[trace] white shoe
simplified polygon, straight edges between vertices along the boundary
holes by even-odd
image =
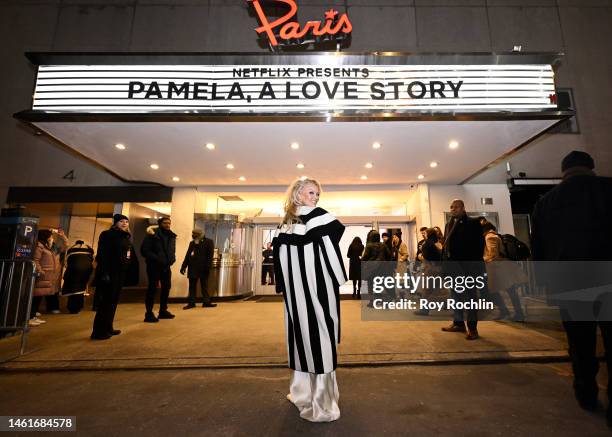
[[[37,316],[36,318],[36,319],[39,324],[43,324],[48,322],[47,321],[39,318]]]
[[[61,314],[61,311],[56,309],[57,310],[52,310],[51,313],[54,314]]]
[[[39,326],[41,323],[35,318],[33,318],[29,320],[28,324],[30,327]]]
[[[41,313],[40,312],[36,312],[35,315],[35,317],[40,317],[41,315]]]

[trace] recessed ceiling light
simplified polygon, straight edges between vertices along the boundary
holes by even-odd
[[[209,150],[214,150],[216,146],[212,143],[208,143],[204,146]]]
[[[172,180],[175,182],[179,182],[180,180],[180,178],[176,176],[172,177]]]
[[[422,180],[426,177],[422,174],[420,174],[416,177],[420,180]]]
[[[369,178],[365,175],[363,175],[359,178],[362,180],[366,180]]]
[[[368,162],[365,164],[365,168],[371,169],[373,166],[374,165],[370,162]]]
[[[230,169],[234,169],[234,165],[232,163],[228,163],[227,165],[226,163],[226,168],[232,170]]]
[[[457,149],[459,147],[459,143],[458,142],[453,140],[449,144],[449,148],[452,149]]]
[[[299,163],[295,166],[299,169],[303,169],[305,167],[303,163]]]
[[[238,180],[243,182],[247,180],[246,179],[244,176],[240,176],[238,179]]]
[[[118,144],[115,144],[115,147],[119,150],[125,150],[126,148],[126,146],[120,143],[116,143]]]
[[[296,150],[300,148],[300,147],[299,143],[295,142],[293,143],[292,143],[290,147],[292,148],[290,149]]]
[[[150,165],[150,168],[155,170],[159,169],[159,165],[158,165],[154,163]]]
[[[373,148],[376,149],[380,149],[381,147],[381,143],[377,142],[374,142],[372,145]]]
[[[436,168],[438,165],[438,163],[434,161],[430,163],[430,167],[432,168]]]

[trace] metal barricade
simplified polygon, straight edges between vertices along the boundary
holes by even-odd
[[[11,332],[22,331],[20,354],[24,354],[26,345],[32,301],[32,296],[36,275],[35,263],[30,260],[0,260],[0,332]]]

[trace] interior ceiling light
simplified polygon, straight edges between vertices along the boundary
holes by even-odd
[[[301,179],[302,181],[307,179],[309,178],[305,175],[304,175],[300,177],[300,181]]]
[[[244,176],[240,176],[238,179],[238,180],[243,182],[247,180],[246,179]]]
[[[426,177],[422,174],[420,174],[416,177],[420,180],[422,180]]]
[[[453,140],[449,144],[449,148],[452,149],[457,149],[459,147],[459,143],[458,142]]]
[[[374,166],[373,165],[371,162],[367,162],[365,165],[365,168],[370,169]]]
[[[290,147],[294,150],[298,150],[300,147],[299,143],[295,142],[293,143],[292,143]]]
[[[176,176],[172,177],[172,180],[175,182],[179,182],[180,180],[180,178]]]
[[[363,175],[359,178],[362,180],[366,180],[369,178],[365,175]]]
[[[245,201],[240,196],[232,195],[220,195],[222,196],[218,196],[225,201]]]
[[[430,167],[432,168],[436,168],[438,165],[439,164],[435,161],[434,161],[430,163]]]
[[[381,147],[381,143],[377,142],[374,142],[372,145],[373,148],[376,149],[380,149]]]
[[[156,170],[160,169],[159,168],[159,165],[158,165],[154,163],[150,165],[150,168]]]
[[[117,148],[119,150],[125,150],[126,148],[126,146],[120,143],[116,143],[118,144],[115,144],[115,148]]]
[[[305,167],[303,163],[299,163],[295,166],[299,169],[303,169]]]
[[[232,170],[230,169],[234,169],[234,165],[232,163],[228,163],[227,165],[226,163],[226,168]]]
[[[205,147],[209,150],[214,150],[216,146],[212,143],[207,143]]]

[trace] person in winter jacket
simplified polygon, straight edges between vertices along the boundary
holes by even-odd
[[[488,286],[491,293],[491,298],[493,302],[499,309],[499,314],[495,318],[497,321],[511,316],[509,310],[501,294],[502,290],[506,292],[510,298],[514,309],[514,321],[524,321],[524,315],[522,309],[522,305],[517,290],[517,286],[527,282],[527,278],[520,265],[506,258],[503,242],[497,231],[496,227],[492,223],[485,221],[482,225],[483,233],[485,237],[485,248],[483,256],[486,266]]]
[[[373,280],[376,275],[384,275],[391,272],[385,271],[388,267],[384,261],[392,261],[392,255],[387,245],[381,241],[379,231],[373,230],[368,233],[366,245],[361,261],[363,262],[376,261],[378,262],[372,265],[366,264],[366,278],[368,285],[369,300],[368,307],[373,307],[374,296],[373,291]]]
[[[361,299],[361,283],[362,279],[361,268],[361,257],[364,250],[364,246],[361,239],[355,236],[352,242],[348,249],[347,256],[349,259],[349,280],[352,280],[353,286],[353,293],[352,295],[353,299]]]
[[[96,261],[95,292],[98,298],[98,303],[91,336],[91,340],[106,340],[122,332],[113,328],[113,322],[121,290],[130,274],[130,270],[137,268],[138,263],[134,249],[131,242],[131,235],[129,231],[129,218],[120,214],[114,214],[113,219],[113,226],[100,234],[97,248]]]
[[[212,303],[207,288],[208,277],[212,263],[214,250],[214,244],[212,240],[204,236],[204,232],[200,229],[194,229],[192,232],[192,240],[189,245],[188,249],[181,267],[180,273],[184,275],[186,271],[189,282],[189,303],[182,309],[187,310],[195,307],[197,282],[200,282],[203,300],[202,307],[216,307],[217,305]]]
[[[61,271],[59,257],[52,249],[53,241],[53,236],[52,231],[45,229],[38,230],[38,239],[33,256],[33,260],[36,266],[37,277],[34,286],[30,317],[30,326],[37,326],[47,321],[35,317],[43,296],[52,296],[58,291]]]
[[[164,217],[159,219],[157,227],[152,226],[147,229],[147,234],[141,246],[141,253],[146,261],[148,281],[148,287],[145,302],[146,310],[144,322],[153,323],[158,322],[158,319],[173,319],[175,316],[168,311],[168,299],[171,286],[171,267],[176,260],[175,252],[176,248],[176,234],[170,230],[171,224],[170,218]],[[157,283],[161,283],[160,304],[159,312],[157,317],[153,314],[153,309],[157,287]]]

